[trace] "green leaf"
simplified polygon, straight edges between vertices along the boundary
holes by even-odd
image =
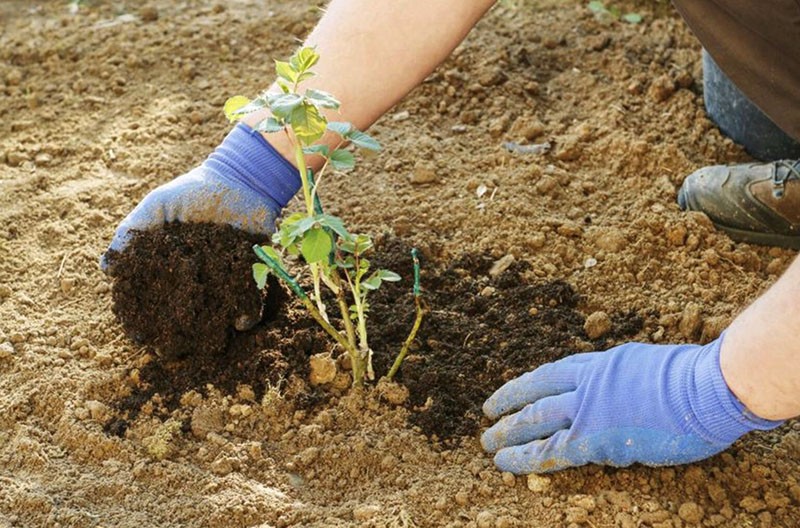
[[[328,146],[320,144],[317,144],[306,147],[303,147],[303,152],[310,155],[317,154],[327,158],[329,156],[330,150]]]
[[[333,244],[330,236],[323,228],[313,228],[306,232],[303,238],[301,249],[302,255],[308,263],[312,263],[319,262],[327,258],[330,253]]]
[[[308,231],[314,227],[316,223],[316,219],[313,217],[304,217],[299,220],[287,226],[287,232],[290,236],[294,238],[298,238],[304,235]]]
[[[298,77],[298,73],[289,62],[275,60],[275,66],[276,74],[281,78],[291,83],[296,83]]]
[[[354,129],[345,137],[351,142],[359,148],[375,151],[379,151],[381,149],[381,145],[372,137],[365,133]]]
[[[335,216],[326,214],[322,214],[315,217],[320,226],[330,229],[340,237],[345,240],[351,239],[352,235],[345,228],[343,220]]]
[[[401,280],[401,277],[396,273],[389,270],[384,269],[380,269],[376,271],[376,275],[383,281],[392,282],[396,282]]]
[[[326,128],[326,122],[325,120],[314,105],[304,103],[296,107],[292,112],[288,119],[295,135],[303,145],[311,145],[322,137]]]
[[[238,95],[228,99],[225,103],[223,108],[225,116],[229,121],[234,122],[240,117],[237,113],[240,109],[248,105],[251,101],[246,97]]]
[[[638,13],[627,13],[622,16],[622,20],[631,24],[640,24],[643,20],[643,16]]]
[[[313,72],[311,71],[308,71],[304,72],[298,76],[297,81],[298,84],[306,80],[315,76],[317,75]]]
[[[346,139],[347,136],[353,128],[352,124],[345,122],[327,122],[327,129],[333,132],[338,134]]]
[[[330,153],[330,160],[333,167],[338,170],[347,170],[352,169],[355,165],[355,160],[352,153],[343,149],[337,149]]]
[[[373,247],[373,243],[369,235],[359,234],[357,235],[351,235],[350,240],[344,241],[340,243],[340,248],[343,252],[354,254],[356,253],[363,254]]]
[[[305,72],[318,62],[320,56],[313,47],[303,47],[296,52],[290,59],[290,64],[299,74]]]
[[[293,111],[300,107],[303,103],[303,97],[298,94],[288,93],[290,94],[280,94],[270,98],[269,105],[271,110],[274,115],[282,119],[288,118]],[[290,123],[293,120],[289,119]]]
[[[284,80],[280,79],[276,81],[279,87],[281,88],[282,92],[286,94],[291,93],[291,90]]]
[[[340,102],[330,93],[314,89],[307,89],[304,96],[309,99],[314,104],[323,108],[338,109],[340,106]]]
[[[377,274],[373,274],[367,279],[361,282],[361,286],[366,289],[372,291],[377,290],[381,286],[382,280]]]
[[[603,2],[598,0],[594,0],[589,2],[588,7],[591,11],[597,14],[602,14],[608,12]]]
[[[284,130],[285,125],[278,120],[274,117],[268,117],[257,125],[256,129],[261,132],[270,133],[278,132]]]
[[[260,263],[255,263],[252,265],[253,275],[256,282],[258,289],[262,291],[266,285],[267,278],[270,272],[269,268],[266,264]]]

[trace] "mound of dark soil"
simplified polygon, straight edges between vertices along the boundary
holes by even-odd
[[[228,226],[172,223],[159,230],[135,233],[126,251],[109,256],[114,269],[113,310],[128,336],[137,342],[155,348],[161,357],[168,358],[215,354],[225,350],[238,323],[261,320],[263,297],[252,278],[251,266],[256,260],[251,247],[260,239]]]

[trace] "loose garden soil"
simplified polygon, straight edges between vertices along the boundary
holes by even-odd
[[[33,3],[13,0],[0,3],[0,528],[37,526],[140,527],[396,526],[793,527],[800,523],[800,425],[792,421],[775,431],[748,435],[725,453],[698,464],[669,468],[580,468],[530,479],[498,473],[478,443],[481,402],[503,382],[538,365],[580,351],[601,350],[633,339],[655,343],[708,342],[787,267],[794,252],[733,243],[702,215],[681,213],[674,200],[684,176],[705,165],[748,160],[746,154],[718,131],[704,114],[698,43],[678,17],[659,2],[620,2],[622,9],[644,14],[642,25],[601,21],[579,1],[500,2],[441,67],[371,129],[386,149],[350,174],[325,181],[326,208],[356,229],[377,235],[384,265],[405,277],[375,294],[370,325],[377,373],[384,373],[403,340],[413,316],[408,249],[420,247],[428,315],[395,385],[350,391],[344,360],[334,382],[314,387],[309,380],[309,356],[332,351],[329,341],[276,282],[261,296],[249,279],[253,238],[223,227],[173,225],[137,238],[131,251],[120,255],[115,284],[96,265],[117,224],[149,190],[197,165],[228,131],[220,107],[231,93],[254,94],[270,81],[270,58],[287,56],[320,16],[315,2],[257,0],[172,2],[89,1],[70,12],[68,2]],[[503,144],[544,145],[538,153],[510,152]],[[235,330],[242,315],[259,322],[248,331]]]

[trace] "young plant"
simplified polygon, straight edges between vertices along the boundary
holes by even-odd
[[[638,24],[642,22],[643,18],[640,14],[635,12],[623,13],[617,7],[613,6],[607,7],[603,1],[597,0],[589,1],[588,8],[599,18],[603,18],[615,20],[621,20],[633,24]]]
[[[348,143],[358,148],[371,151],[381,150],[378,142],[349,123],[326,120],[324,110],[338,110],[341,104],[332,94],[314,89],[300,90],[300,85],[315,75],[311,69],[320,59],[314,48],[303,47],[287,61],[274,61],[280,93],[263,93],[252,101],[242,96],[235,96],[225,103],[225,115],[233,121],[253,112],[268,108],[271,115],[257,125],[257,130],[266,133],[284,133],[293,146],[295,160],[301,179],[305,210],[285,217],[272,239],[273,245],[254,245],[254,252],[262,262],[253,264],[253,274],[259,288],[264,289],[269,273],[273,274],[287,284],[315,320],[350,356],[354,385],[361,385],[365,379],[373,380],[372,351],[369,346],[366,323],[369,310],[368,296],[385,282],[400,281],[400,275],[385,269],[372,270],[369,257],[373,249],[373,241],[368,235],[350,233],[340,218],[325,213],[318,192],[319,185],[328,170],[346,170],[355,167],[355,157],[345,147]],[[424,313],[419,287],[419,261],[413,249],[415,281],[414,287],[416,318],[412,330],[388,376],[393,377],[416,334]],[[309,294],[288,271],[283,258],[285,254],[301,256],[306,264],[313,291]],[[323,286],[332,293],[341,316],[344,335],[331,324],[323,294]],[[306,156],[321,156],[325,162],[315,175],[307,169]],[[338,137],[335,148],[317,143],[327,132]]]

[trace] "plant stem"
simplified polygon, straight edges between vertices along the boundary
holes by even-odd
[[[421,325],[424,314],[424,310],[419,296],[415,296],[416,314],[415,320],[413,326],[391,368],[386,377],[391,381],[398,371]]]
[[[256,245],[252,248],[263,262],[264,261],[275,274],[288,285],[301,301],[310,314],[331,337],[353,357],[358,355],[357,349],[353,346],[325,319],[305,292],[296,281],[281,265],[276,262],[263,251],[260,246]],[[361,384],[361,379],[354,378],[354,384]],[[354,364],[354,376],[357,369]]]
[[[301,179],[305,203],[308,217],[314,216],[314,205],[310,185],[307,176],[307,167],[304,153],[301,144],[295,140],[294,142],[296,160]]]
[[[421,299],[420,276],[420,265],[417,248],[413,248],[411,251],[413,262],[414,282],[413,287],[413,293],[415,302],[416,314],[415,320],[411,330],[392,366],[386,377],[391,381],[398,371],[409,349],[411,344],[415,338],[421,324],[424,314],[424,310]]]

